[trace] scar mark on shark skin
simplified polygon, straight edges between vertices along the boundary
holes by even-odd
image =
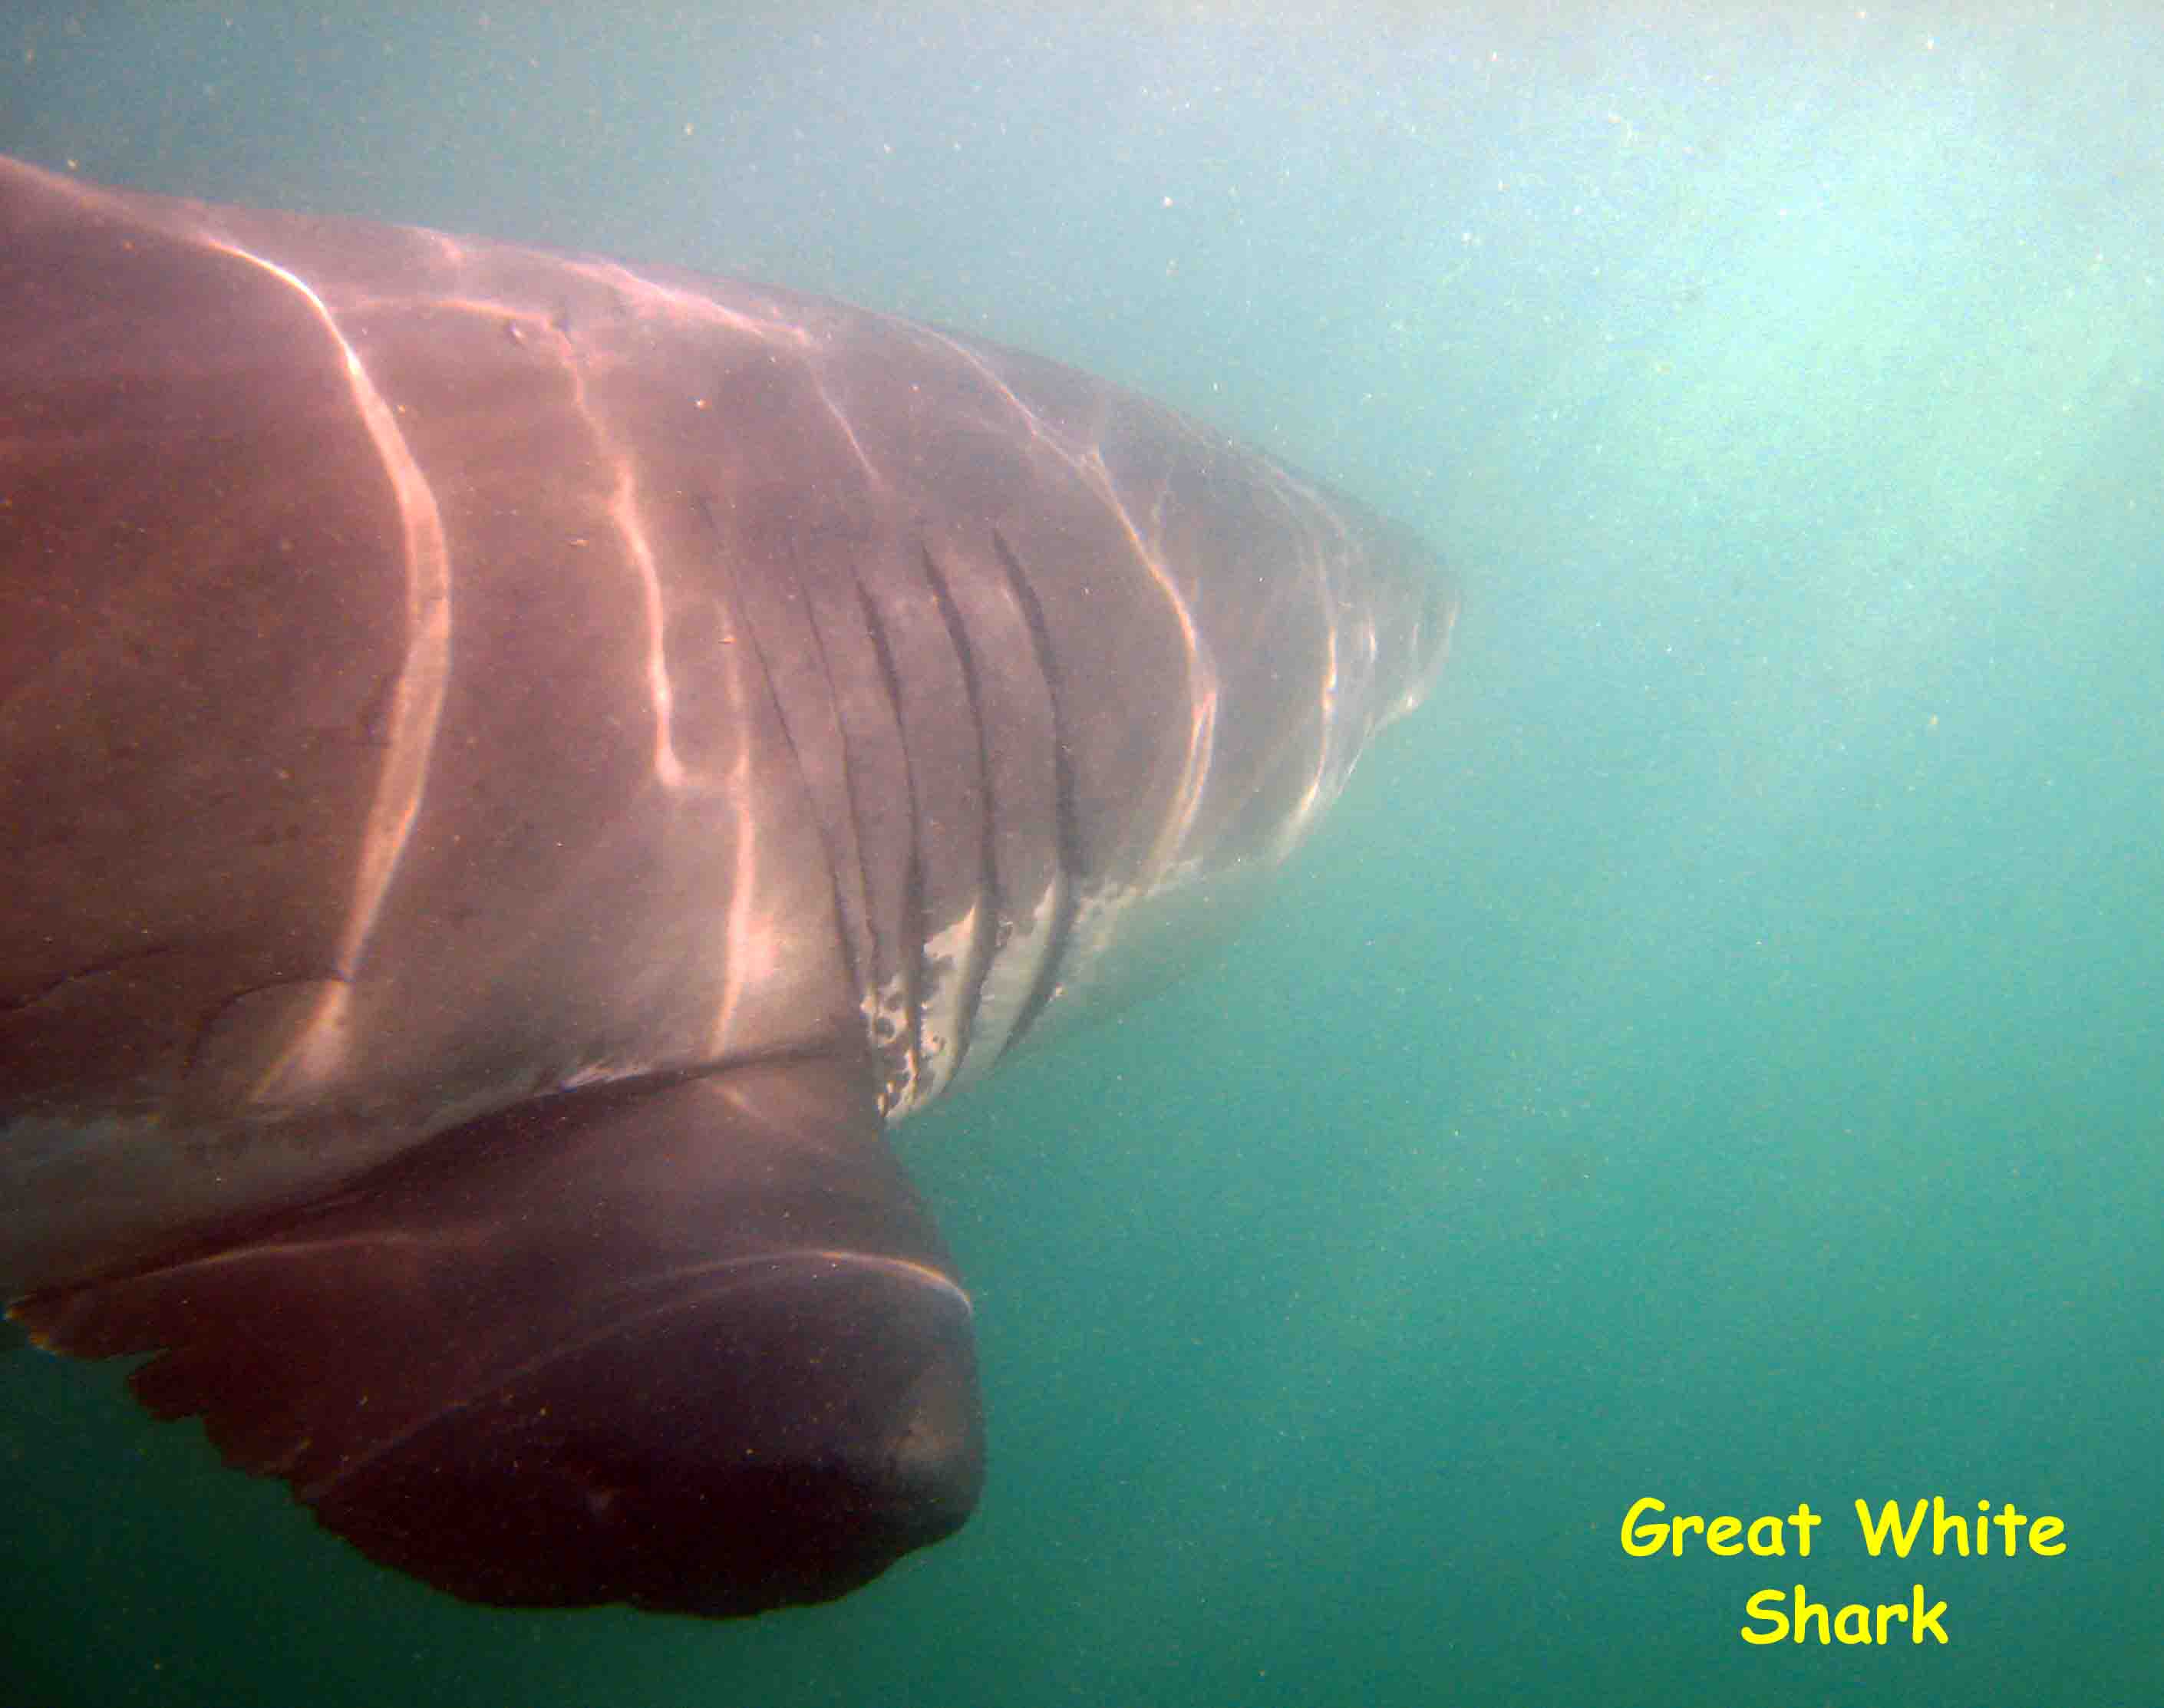
[[[407,645],[387,717],[387,751],[368,817],[353,896],[334,954],[335,979],[292,1043],[258,1084],[254,1095],[262,1101],[281,1101],[336,1074],[344,1064],[351,985],[417,818],[445,694],[452,644],[452,606],[447,535],[434,495],[391,408],[327,304],[307,282],[285,267],[230,241],[217,239],[213,246],[267,273],[292,290],[308,305],[339,351],[354,402],[391,487],[402,526],[407,584]]]
[[[846,413],[828,392],[824,378],[816,364],[807,364],[807,371],[822,405],[831,415],[844,437],[874,491],[885,491],[887,481],[863,447]]]
[[[622,293],[630,300],[683,321],[723,327],[763,344],[805,350],[817,349],[817,336],[804,327],[775,318],[763,318],[727,307],[710,297],[646,278],[622,264],[596,260],[578,260],[567,263],[570,271]]]
[[[19,996],[0,996],[0,1014],[30,1009],[47,1001],[71,985],[109,975],[141,960],[155,959],[180,951],[179,944],[155,943],[127,950],[52,979]]]

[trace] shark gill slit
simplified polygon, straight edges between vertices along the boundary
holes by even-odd
[[[848,817],[859,895],[864,898],[861,923],[869,967],[859,969],[854,982],[865,1011],[868,1040],[875,1057],[883,1053],[885,1042],[878,1038],[875,1018],[878,993],[886,982],[890,970],[882,964],[880,924],[874,898],[878,895],[864,830],[866,823],[861,784],[862,759],[853,739],[818,617],[819,606],[801,565],[801,543],[792,534],[786,563],[796,595],[806,617],[806,623],[841,752],[845,810]],[[834,835],[825,833],[822,833],[827,847],[839,901],[841,859]],[[908,1058],[912,1080],[919,1065],[912,1042]],[[887,1087],[882,1080],[880,1095],[882,1115],[887,1114]],[[848,932],[846,912],[838,915],[845,938]]]
[[[901,937],[901,961],[911,1080],[908,1102],[914,1103],[924,1081],[922,1003],[926,974],[922,839],[917,795],[898,675],[889,639],[875,606],[861,583],[852,576],[852,585],[880,671],[882,685],[892,709],[902,760],[902,780],[911,830],[904,856]],[[866,842],[862,818],[859,820],[859,848]]]
[[[975,655],[959,607],[955,605],[945,575],[927,544],[919,543],[923,570],[959,664],[976,746],[979,812],[980,904],[975,912],[966,978],[966,996],[958,1006],[958,1035],[954,1042],[954,1074],[958,1074],[967,1058],[992,964],[998,932],[1010,909],[998,868],[995,827],[997,812]]]
[[[1080,833],[1066,715],[1055,651],[1044,614],[1027,575],[1001,529],[992,529],[993,550],[1026,621],[1036,665],[1045,684],[1052,716],[1059,898],[1048,945],[1033,986],[1001,1048],[1002,1059],[1027,1036],[1058,985],[1079,906],[1082,865]]]
[[[694,493],[693,500],[714,547],[713,563],[727,587],[733,607],[743,615],[742,631],[748,639],[766,693],[826,853],[837,935],[846,975],[853,989],[864,989],[867,974],[861,966],[840,878],[840,862],[834,834],[818,807],[787,708],[774,681],[773,670],[753,607],[743,596],[738,578],[710,493]]]

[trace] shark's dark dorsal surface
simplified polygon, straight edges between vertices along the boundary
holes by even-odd
[[[890,1122],[1192,948],[1299,842],[1379,726],[1416,703],[1443,653],[1455,598],[1418,542],[1350,502],[1148,401],[1040,360],[797,294],[439,235],[117,193],[4,161],[0,171],[0,1290],[43,1344],[84,1355],[156,1352],[132,1380],[160,1415],[200,1415],[228,1460],[286,1479],[325,1522],[378,1558],[476,1600],[738,1612],[839,1595],[966,1518],[984,1468],[968,1296],[886,1142]]]

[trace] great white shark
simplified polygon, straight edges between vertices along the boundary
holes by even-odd
[[[1447,649],[1457,595],[1419,539],[1271,459],[1121,388],[1012,349],[782,289],[402,229],[159,198],[0,161],[0,1293],[40,1344],[82,1356],[151,1353],[131,1382],[156,1414],[199,1415],[228,1461],[286,1480],[323,1523],[376,1558],[474,1600],[737,1614],[840,1595],[965,1520],[985,1463],[967,1292],[887,1143],[892,1124],[1221,934],[1339,792],[1371,735],[1421,700]]]

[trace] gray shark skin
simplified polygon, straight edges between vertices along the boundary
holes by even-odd
[[[1420,701],[1444,654],[1457,600],[1422,544],[1352,502],[1144,399],[1033,357],[792,292],[439,234],[121,193],[0,161],[0,1295],[40,1344],[84,1357],[150,1353],[132,1385],[160,1416],[198,1415],[229,1463],[286,1479],[322,1521],[376,1558],[473,1600],[738,1614],[839,1595],[964,1521],[985,1474],[969,1298],[885,1136],[910,1112],[1174,964],[1231,922],[1338,792],[1369,736]]]

